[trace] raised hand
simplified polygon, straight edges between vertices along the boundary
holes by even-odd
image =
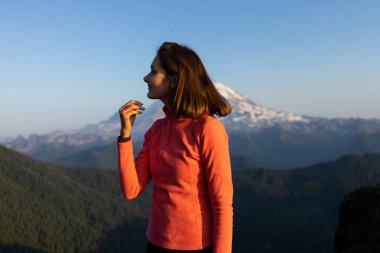
[[[126,138],[130,136],[132,128],[134,124],[135,120],[137,114],[142,114],[141,110],[145,110],[145,109],[142,105],[144,104],[140,102],[135,100],[131,100],[119,108],[119,113],[121,124],[121,128],[120,135],[122,138]]]

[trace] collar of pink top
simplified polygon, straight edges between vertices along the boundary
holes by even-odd
[[[165,114],[167,118],[181,120],[192,120],[189,118],[185,118],[181,116],[182,117],[176,118],[173,111],[173,110],[170,109],[165,106],[162,109]]]
[[[166,116],[168,118],[172,120],[181,121],[190,121],[194,120],[192,118],[188,118],[180,116],[179,118],[176,118],[173,111],[170,109],[168,109],[165,105],[162,109]]]

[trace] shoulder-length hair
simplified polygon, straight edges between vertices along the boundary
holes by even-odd
[[[200,118],[206,113],[212,115],[216,114],[220,117],[228,116],[231,112],[231,107],[227,100],[218,92],[210,78],[200,58],[191,48],[170,42],[164,42],[157,51],[157,55],[163,68],[166,72],[167,77],[174,86],[169,95],[169,102],[172,107],[175,117]]]

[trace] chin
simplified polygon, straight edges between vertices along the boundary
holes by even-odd
[[[150,95],[148,92],[147,95],[147,96],[149,99],[153,99],[155,98],[151,96],[153,95]]]
[[[148,93],[147,96],[149,99],[157,99],[157,97],[153,96],[152,95]]]

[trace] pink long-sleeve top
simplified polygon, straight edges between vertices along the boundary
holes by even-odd
[[[125,140],[119,138],[117,142],[119,159],[119,170],[121,185],[124,196],[128,199],[136,198],[146,187],[153,177],[153,195],[149,223],[146,233],[147,239],[152,243],[167,249],[198,250],[213,245],[213,253],[232,253],[233,207],[233,189],[227,132],[221,122],[213,116],[205,114],[203,118],[197,120],[186,118],[176,118],[171,111],[163,107],[166,117],[155,121],[149,130],[145,133],[143,146],[135,160],[133,153],[133,141],[132,137]]]

